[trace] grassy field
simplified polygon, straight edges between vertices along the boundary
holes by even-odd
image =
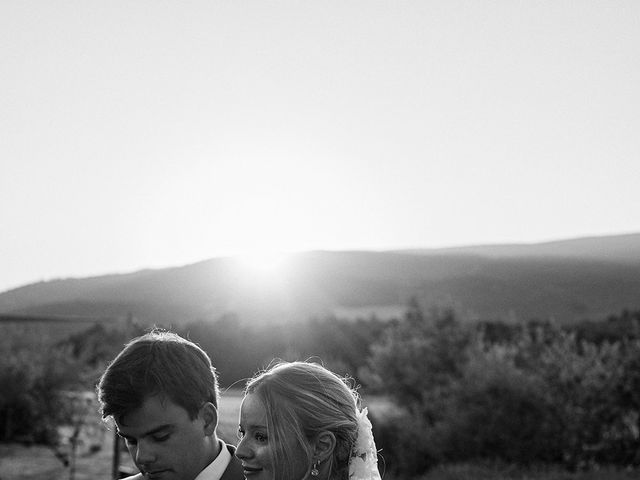
[[[0,479],[5,480],[68,480],[70,476],[70,469],[64,466],[62,462],[55,455],[52,449],[41,446],[25,446],[17,444],[0,444]],[[112,435],[106,435],[101,450],[90,454],[82,454],[77,457],[75,480],[111,480],[112,446]]]
[[[471,465],[450,465],[435,468],[419,480],[630,480],[640,478],[640,472],[606,470],[578,473],[569,473],[561,470],[544,467],[524,469],[506,465]],[[70,472],[49,448],[40,446],[29,447],[15,444],[5,445],[0,444],[0,480],[70,480]],[[82,448],[77,458],[75,480],[110,480],[113,457],[113,433],[102,426],[99,430],[93,429],[93,442],[100,449]],[[241,394],[239,390],[223,391],[219,407],[220,419],[218,429],[220,437],[228,443],[236,443],[237,435],[238,416]],[[120,455],[121,463],[126,466],[133,467],[127,452],[122,451]],[[409,480],[396,478],[386,475],[383,480]],[[378,405],[374,402],[368,406],[373,410]],[[95,422],[101,422],[96,412]],[[384,402],[380,402],[381,408],[386,408]]]
[[[221,438],[228,443],[235,444],[237,443],[237,438],[239,414],[240,405],[242,397],[242,392],[238,389],[222,391],[219,406],[219,416],[218,433]]]

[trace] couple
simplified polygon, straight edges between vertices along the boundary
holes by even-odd
[[[304,362],[282,363],[256,376],[247,383],[240,413],[238,446],[227,445],[217,437],[219,395],[216,373],[207,354],[195,344],[173,333],[154,331],[130,341],[104,372],[97,388],[103,417],[113,417],[119,435],[123,438],[136,465],[142,471],[128,480],[244,480],[375,480],[379,480],[376,450],[366,409],[359,410],[357,394],[339,377],[320,365]]]

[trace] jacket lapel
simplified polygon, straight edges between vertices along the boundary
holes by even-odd
[[[220,480],[243,480],[245,479],[240,461],[235,457],[235,447],[232,445],[226,445],[232,457],[227,467]]]

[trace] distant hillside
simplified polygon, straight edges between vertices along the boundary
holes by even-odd
[[[349,316],[367,316],[374,312],[383,317],[400,315],[411,297],[416,297],[426,306],[453,307],[464,319],[487,319],[522,320],[553,317],[562,322],[601,318],[624,309],[640,309],[640,241],[640,234],[517,246],[481,246],[431,251],[377,252],[309,252],[292,255],[285,267],[276,277],[268,278],[249,272],[231,258],[218,258],[180,267],[79,279],[63,279],[29,285],[0,294],[0,313],[120,316],[131,314],[145,322],[182,323],[200,319],[215,319],[232,314],[247,322],[292,321],[332,315]]]
[[[587,259],[627,263],[640,263],[640,233],[598,237],[589,237],[530,244],[505,244],[456,247],[439,249],[405,250],[404,253],[419,254],[468,254],[485,256],[494,258],[515,257],[541,257]]]

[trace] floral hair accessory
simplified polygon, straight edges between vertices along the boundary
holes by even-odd
[[[377,466],[377,452],[373,436],[372,425],[367,415],[368,413],[368,408],[363,408],[357,415],[358,427],[356,441],[351,453],[349,464],[349,480],[380,480],[381,478]]]

